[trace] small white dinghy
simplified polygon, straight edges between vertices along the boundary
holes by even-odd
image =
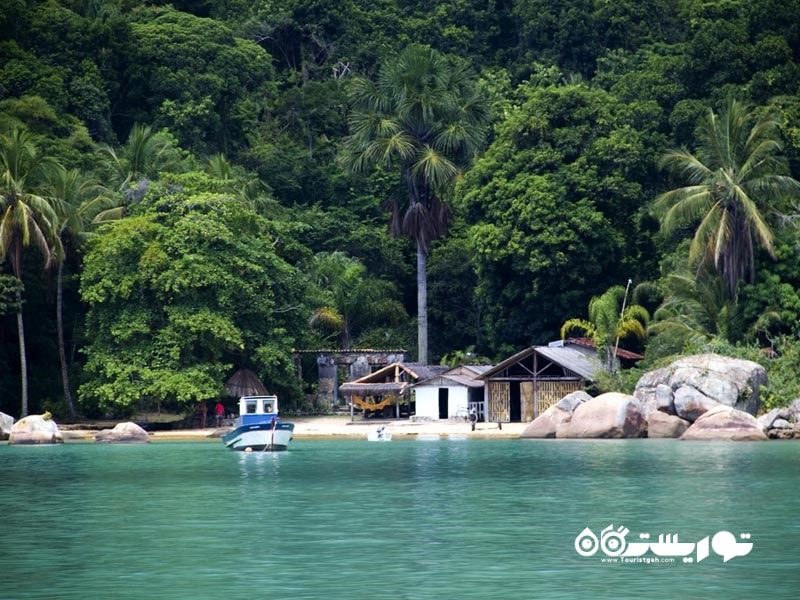
[[[367,437],[368,441],[392,441],[392,433],[386,430],[385,426],[380,426],[375,430],[367,432]]]

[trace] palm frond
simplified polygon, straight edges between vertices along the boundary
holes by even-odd
[[[587,337],[594,338],[596,331],[594,324],[583,319],[577,318],[567,319],[562,326],[560,332],[561,338],[562,340],[566,339],[569,333],[576,330],[586,335]]]
[[[434,189],[443,188],[453,180],[458,173],[458,169],[454,163],[443,154],[437,151],[430,146],[425,146],[417,155],[417,160],[411,167],[411,171],[414,177],[420,178],[429,183]]]

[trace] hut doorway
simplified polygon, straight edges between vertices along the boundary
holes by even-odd
[[[438,393],[439,415],[439,419],[447,419],[449,416],[449,392],[448,388],[444,387],[445,388],[439,388]]]
[[[509,391],[510,396],[509,401],[509,421],[513,423],[520,422],[521,420],[521,403],[520,382],[516,381],[510,382]]]

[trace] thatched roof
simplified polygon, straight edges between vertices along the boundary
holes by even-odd
[[[266,387],[252,371],[243,368],[236,371],[225,384],[226,391],[229,396],[238,398],[242,396],[267,395],[268,391]]]

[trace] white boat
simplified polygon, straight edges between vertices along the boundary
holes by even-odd
[[[230,449],[241,451],[279,451],[286,450],[293,434],[294,424],[280,420],[278,413],[278,398],[272,394],[267,396],[242,396],[239,401],[239,415],[234,424],[234,429],[229,433],[222,436],[223,443]]]
[[[380,426],[375,430],[367,432],[367,437],[368,441],[392,441],[392,433],[386,430],[385,426]]]

